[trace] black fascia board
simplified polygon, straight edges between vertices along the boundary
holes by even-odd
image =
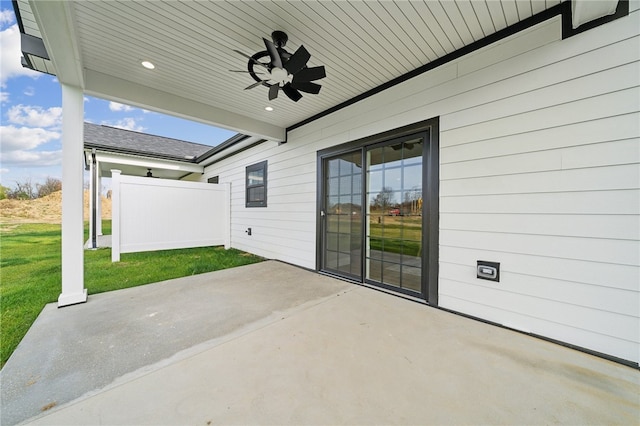
[[[30,59],[25,56],[22,56],[21,59],[21,64],[23,68],[27,68],[35,71],[35,69]]]
[[[195,164],[196,160],[195,158],[191,159],[187,159],[183,157],[173,156],[165,154],[156,153],[145,151],[138,151],[129,149],[110,146],[93,143],[86,143],[85,141],[84,148],[86,149],[90,149],[94,148],[101,151],[105,153],[114,153],[132,155],[149,158],[158,159],[170,160],[184,163]]]
[[[209,164],[208,165],[214,164],[238,154],[250,149],[264,142],[266,140],[264,139],[260,139],[255,142],[236,151],[234,151],[228,154],[221,157]],[[222,151],[221,149],[220,152]]]
[[[16,19],[19,29],[20,33],[24,34],[26,32],[25,31],[17,0],[12,0],[12,5]]]
[[[223,151],[243,141],[250,137],[250,136],[238,133],[220,144],[214,147],[210,150],[204,153],[200,156],[195,159],[194,163],[199,163],[222,151]]]
[[[572,18],[571,1],[565,1],[530,17],[514,24],[428,63],[365,92],[286,128],[285,135],[289,132],[340,110],[410,79],[496,42],[557,16],[561,14],[562,38],[565,39],[584,31],[628,15],[629,11],[628,0],[619,0],[615,14],[604,17],[582,25],[576,29],[571,27]]]
[[[21,15],[17,0],[12,0],[12,5],[21,37],[25,32],[24,26]],[[21,65],[25,68],[32,69],[30,70],[35,70],[35,68],[30,60],[27,55],[23,53],[21,60]],[[22,52],[22,45],[21,50]],[[22,44],[22,39],[21,42]]]
[[[299,122],[287,128],[286,132],[294,130],[332,113],[347,107],[408,80],[452,61],[498,41],[562,13],[563,5],[566,1],[544,11],[483,38],[452,52],[444,56],[397,77],[326,110]]]

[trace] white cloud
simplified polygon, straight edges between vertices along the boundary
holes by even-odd
[[[62,150],[52,151],[37,151],[15,150],[17,151],[5,152],[0,153],[0,161],[4,164],[10,164],[16,166],[39,167],[53,166],[61,164],[62,154]]]
[[[21,104],[12,106],[7,113],[8,120],[12,123],[36,127],[52,127],[61,125],[62,113],[62,107],[53,107],[46,109],[39,106],[26,106]]]
[[[126,130],[130,130],[134,131],[141,132],[145,130],[145,128],[135,122],[135,118],[124,118],[120,120],[114,122],[110,121],[102,121],[101,124]]]
[[[112,111],[123,111],[125,112],[132,111],[134,108],[130,106],[111,101],[110,103],[109,101],[109,109]]]
[[[29,96],[31,96],[30,97],[35,95],[35,88],[31,86],[29,86],[23,91],[24,95]]]
[[[0,126],[0,139],[1,143],[0,148],[3,153],[8,153],[13,151],[33,149],[43,144],[60,138],[61,134],[57,132],[47,130],[40,128],[16,127],[12,125],[7,126]]]
[[[9,100],[9,92],[0,92],[0,102],[3,103],[8,102]]]
[[[0,168],[0,174],[2,174],[9,173],[10,171],[10,169],[6,168]]]
[[[25,76],[29,76],[33,78],[38,78],[41,74],[32,70],[22,67],[21,62],[20,35],[17,23],[0,32],[0,56],[2,59],[0,62],[0,87],[5,87],[8,80],[14,77]]]
[[[10,24],[14,22],[15,21],[15,17],[14,12],[9,9],[4,10],[0,11],[0,24]]]

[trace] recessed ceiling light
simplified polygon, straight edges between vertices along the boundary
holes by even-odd
[[[274,109],[274,108],[270,106],[266,106],[264,109],[267,111],[273,111]]]
[[[155,67],[155,65],[149,61],[142,61],[141,63],[143,67],[147,68],[148,69],[154,69]]]

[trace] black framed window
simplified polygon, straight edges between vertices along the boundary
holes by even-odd
[[[246,207],[267,207],[267,161],[265,161],[252,165],[246,167]]]
[[[218,184],[219,182],[219,176],[216,176],[208,178],[207,182],[213,184]]]

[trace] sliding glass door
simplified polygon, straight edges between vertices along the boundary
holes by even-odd
[[[436,275],[429,276],[429,250],[424,247],[435,241],[429,238],[433,227],[437,234],[437,223],[429,220],[429,211],[437,220],[437,214],[433,215],[433,209],[429,210],[429,191],[425,190],[429,177],[430,142],[429,132],[424,131],[401,137],[388,139],[319,155],[319,239],[319,270],[347,278],[399,292],[427,299],[430,294],[434,301],[438,294],[427,284]]]
[[[321,213],[323,220],[323,269],[342,274],[349,277],[360,279],[362,275],[362,175],[362,154],[360,150],[325,159],[323,163],[324,187],[323,207]]]
[[[422,242],[423,238],[422,213],[423,198],[422,185],[423,177],[422,168],[423,140],[420,136],[366,149],[366,206],[365,277],[367,281],[412,292],[422,293]]]

